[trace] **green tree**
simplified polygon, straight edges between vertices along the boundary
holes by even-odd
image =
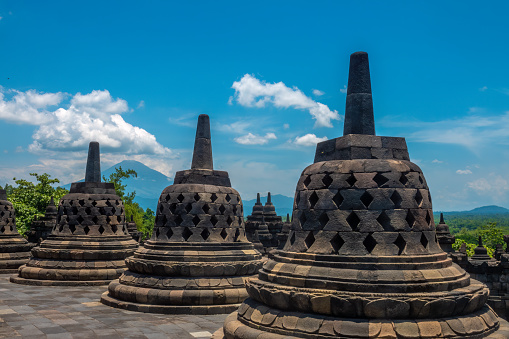
[[[150,237],[153,231],[153,230],[155,223],[155,213],[149,208],[147,208],[143,215],[143,228],[139,230],[143,233],[143,238],[146,239]]]
[[[43,216],[52,196],[57,203],[69,191],[61,187],[54,187],[52,186],[61,182],[57,178],[51,179],[49,174],[45,173],[40,175],[36,173],[30,173],[35,179],[36,183],[23,179],[12,178],[17,186],[6,185],[5,187],[8,198],[12,203],[16,214],[16,225],[19,233],[24,236],[30,229],[30,225],[35,218]]]
[[[150,223],[145,216],[153,213],[148,207],[146,212],[140,207],[138,203],[133,201],[136,195],[136,191],[128,193],[126,191],[126,186],[122,181],[131,177],[137,177],[137,172],[131,169],[123,170],[121,166],[117,168],[115,168],[115,172],[110,174],[110,175],[107,179],[104,175],[102,181],[114,183],[116,194],[122,199],[125,212],[126,221],[130,221],[132,216],[133,220],[136,224],[139,231],[143,233],[143,239],[150,237],[155,223],[150,224]]]

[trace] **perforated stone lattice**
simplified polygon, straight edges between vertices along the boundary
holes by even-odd
[[[74,235],[105,236],[110,235],[115,236],[119,236],[129,235],[125,221],[124,208],[121,199],[115,196],[104,196],[94,197],[91,195],[85,195],[80,198],[71,195],[60,201],[58,209],[57,223],[53,230],[53,234],[58,235]]]
[[[364,172],[358,167],[352,174],[343,161],[342,165],[348,173],[342,173],[336,169],[330,171],[313,168],[303,172],[298,184],[294,204],[292,229],[296,232],[305,232],[303,236],[292,234],[286,250],[296,250],[321,253],[352,253],[353,249],[342,248],[345,241],[343,232],[358,232],[364,234],[352,240],[362,249],[357,250],[368,254],[379,251],[377,237],[384,243],[388,242],[394,245],[388,251],[393,255],[432,252],[437,250],[436,241],[427,234],[435,229],[431,208],[432,204],[427,185],[419,169],[414,167],[406,171],[393,170]],[[403,168],[399,160],[375,160],[386,162],[385,167]],[[394,235],[387,232],[411,232],[412,235]],[[317,242],[321,244],[327,240],[328,245],[312,246]],[[311,232],[313,236],[313,242],[309,241]],[[413,236],[414,232],[420,234]]]
[[[163,191],[160,197],[157,210],[154,233],[151,240],[167,241],[206,242],[236,242],[245,238],[242,202],[237,192],[230,188],[219,188],[209,185],[194,185],[188,192],[173,186],[183,186],[186,184],[170,186],[176,191]]]

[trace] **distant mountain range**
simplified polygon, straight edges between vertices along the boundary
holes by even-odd
[[[459,214],[464,215],[480,215],[501,214],[509,214],[509,209],[502,207],[494,205],[490,205],[488,206],[484,206],[472,209],[473,210],[465,211],[457,211],[443,212],[445,216],[446,215],[455,215]],[[439,213],[441,212],[437,212],[435,213]]]

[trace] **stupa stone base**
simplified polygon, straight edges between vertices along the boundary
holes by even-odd
[[[325,317],[314,314],[291,312],[285,312],[267,307],[250,299],[248,299],[237,312],[233,313],[227,317],[224,327],[213,334],[212,339],[261,339],[320,338],[413,338],[417,339],[432,338],[469,339],[485,338],[494,339],[509,339],[509,323],[504,320],[498,319],[495,313],[487,306],[476,312],[465,316],[434,319],[405,320],[340,318]]]
[[[17,272],[18,268],[23,265],[26,264],[30,256],[30,246],[24,238],[20,237],[14,237],[4,241],[0,241],[2,246],[1,250],[6,252],[0,252],[0,274],[13,273]]]

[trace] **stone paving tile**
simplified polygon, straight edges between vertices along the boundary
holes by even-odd
[[[103,305],[99,301],[101,295],[107,288],[106,286],[74,287],[51,287],[31,286],[14,284],[9,282],[10,275],[0,274],[0,338],[21,338],[76,339],[103,338],[107,339],[122,338],[137,338],[160,339],[174,338],[179,339],[201,339],[210,338],[211,334],[221,327],[227,315],[198,316],[194,315],[169,315],[151,314],[120,310]]]

